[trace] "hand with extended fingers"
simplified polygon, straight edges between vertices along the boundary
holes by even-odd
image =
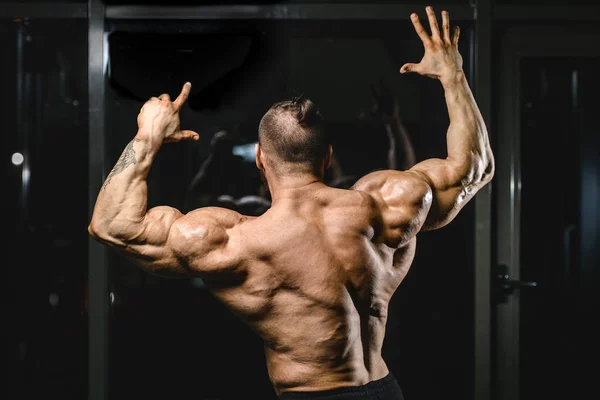
[[[179,112],[189,95],[192,83],[186,82],[179,96],[172,103],[169,94],[163,94],[158,97],[153,97],[144,104],[137,119],[138,125],[138,138],[145,138],[162,143],[167,143],[178,142],[184,140],[199,140],[199,134],[191,130],[180,130],[180,123]]]
[[[412,72],[438,79],[442,82],[450,81],[456,77],[457,73],[462,73],[463,60],[458,50],[458,43],[460,30],[458,26],[455,27],[451,38],[450,33],[450,27],[449,14],[446,10],[442,11],[442,32],[440,32],[436,16],[432,7],[428,6],[426,10],[429,22],[431,33],[431,37],[427,32],[421,23],[417,14],[413,13],[410,17],[416,31],[423,43],[425,52],[422,60],[418,63],[408,63],[402,66],[400,70],[401,73]]]

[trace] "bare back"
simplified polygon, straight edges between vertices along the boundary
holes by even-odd
[[[360,385],[385,376],[389,372],[381,355],[390,298],[408,271],[414,255],[415,241],[414,237],[398,249],[389,245],[384,230],[381,211],[375,199],[363,191],[334,189],[321,185],[309,195],[287,198],[277,203],[261,217],[247,219],[228,231],[229,239],[245,264],[240,279],[225,283],[219,279],[204,279],[212,293],[255,330],[264,341],[269,374],[277,392],[286,391],[322,390],[345,386]]]

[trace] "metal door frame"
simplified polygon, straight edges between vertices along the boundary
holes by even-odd
[[[520,160],[521,154],[520,139],[521,132],[520,121],[520,93],[521,79],[519,67],[523,58],[535,58],[596,57],[600,56],[600,49],[589,35],[575,32],[569,27],[535,27],[527,26],[510,28],[502,40],[501,86],[499,85],[498,135],[495,182],[497,204],[496,233],[496,265],[506,265],[511,279],[520,280],[520,270],[521,169]],[[497,304],[497,339],[495,345],[495,363],[494,392],[495,400],[519,400],[519,298],[517,293],[508,297],[507,303]]]

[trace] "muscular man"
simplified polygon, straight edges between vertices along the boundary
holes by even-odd
[[[335,394],[338,399],[402,399],[402,391],[383,360],[381,352],[390,298],[408,272],[415,252],[417,233],[446,226],[472,197],[493,178],[494,165],[485,125],[462,70],[462,58],[457,49],[458,27],[451,38],[448,13],[443,11],[441,31],[432,8],[426,8],[432,35],[427,34],[415,13],[410,17],[426,51],[419,64],[405,64],[399,72],[412,72],[438,79],[444,88],[450,120],[447,136],[447,158],[423,160],[406,171],[382,170],[363,177],[349,190],[329,188],[321,181],[333,153],[323,131],[320,113],[309,99],[286,101],[273,105],[261,120],[255,162],[265,177],[272,196],[272,207],[260,217],[248,217],[231,210],[211,207],[197,209],[185,215],[170,207],[147,208],[147,176],[153,159],[163,143],[198,138],[197,133],[180,129],[178,113],[191,89],[188,83],[173,103],[166,94],[146,102],[138,118],[139,129],[99,193],[89,231],[94,238],[119,250],[144,270],[163,275],[182,275],[202,278],[211,292],[252,328],[263,339],[269,375],[277,394],[283,399],[321,398]]]

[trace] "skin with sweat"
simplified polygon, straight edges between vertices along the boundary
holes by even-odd
[[[447,135],[447,158],[422,160],[407,171],[386,170],[374,172],[362,178],[349,190],[330,188],[321,181],[331,159],[331,147],[316,172],[281,164],[277,156],[257,146],[257,166],[266,178],[272,199],[272,207],[260,217],[249,217],[227,209],[211,207],[197,209],[186,214],[166,205],[147,209],[147,179],[154,157],[164,143],[199,139],[197,132],[180,129],[179,112],[189,95],[190,84],[186,83],[179,97],[173,102],[167,94],[148,100],[138,116],[138,132],[126,148],[100,190],[88,231],[94,238],[118,251],[148,272],[170,277],[201,277],[212,293],[255,331],[263,340],[270,378],[277,394],[287,391],[314,391],[361,385],[385,377],[389,372],[381,353],[390,299],[406,275],[413,260],[418,232],[440,228],[452,221],[461,209],[493,176],[494,163],[485,125],[462,71],[462,59],[458,51],[458,28],[451,37],[448,12],[442,12],[442,26],[440,30],[434,11],[426,7],[431,33],[427,33],[415,13],[410,18],[424,46],[424,56],[420,63],[403,65],[400,73],[413,72],[439,80],[444,88],[450,119]]]

